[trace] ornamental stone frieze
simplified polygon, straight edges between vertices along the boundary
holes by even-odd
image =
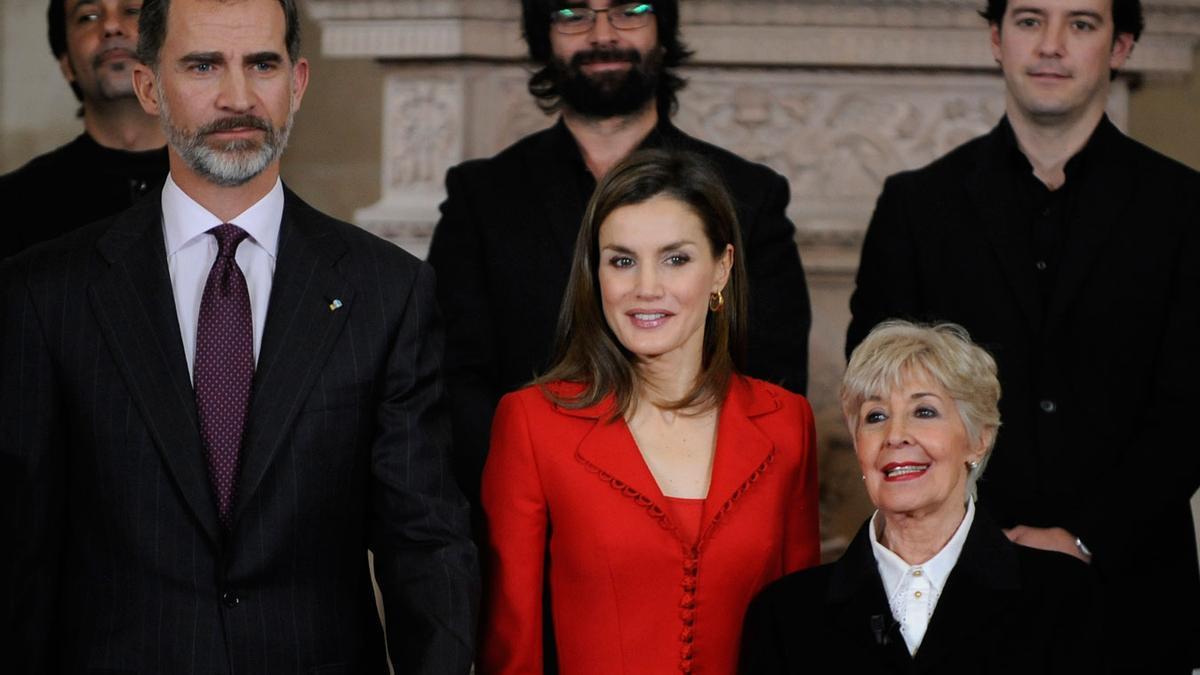
[[[1003,86],[989,48],[987,26],[977,13],[986,0],[681,0],[683,38],[695,52],[675,120],[687,132],[769,166],[788,178],[793,192],[789,212],[797,227],[797,241],[807,271],[814,316],[810,345],[810,398],[816,411],[821,441],[823,527],[829,554],[835,553],[866,515],[858,473],[836,402],[849,300],[861,239],[886,176],[920,166],[991,128],[1003,113]],[[539,111],[525,88],[528,74],[516,0],[307,0],[305,7],[321,27],[320,48],[325,57],[368,58],[384,63],[382,200],[355,213],[358,224],[424,256],[438,213],[446,169],[464,160],[493,154],[519,138],[553,122]],[[1139,78],[1177,77],[1189,74],[1200,33],[1200,0],[1145,2],[1147,29],[1113,88],[1108,114],[1123,128],[1128,116],[1129,84]]]

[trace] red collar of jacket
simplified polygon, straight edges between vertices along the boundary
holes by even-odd
[[[705,503],[700,546],[708,539],[721,519],[770,467],[774,460],[775,443],[759,424],[758,419],[783,408],[778,388],[735,374],[719,411],[716,448],[709,490]],[[623,495],[643,505],[651,517],[658,517],[665,510],[665,499],[647,466],[624,420],[611,423],[607,421],[614,398],[610,394],[598,404],[574,410],[555,405],[557,411],[568,416],[594,420],[592,428],[582,436],[575,450],[577,459]],[[568,396],[581,390],[583,386],[573,383],[555,383],[548,385],[555,394]]]

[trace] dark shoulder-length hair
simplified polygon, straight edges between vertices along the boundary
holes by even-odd
[[[615,397],[610,419],[615,420],[630,413],[638,401],[638,379],[633,356],[620,342],[604,317],[599,280],[599,231],[603,222],[619,207],[642,203],[656,196],[667,196],[684,204],[700,218],[713,258],[721,257],[729,244],[733,246],[733,267],[723,292],[724,306],[717,311],[709,311],[705,321],[701,369],[691,390],[679,400],[654,403],[671,410],[705,411],[720,405],[732,374],[744,368],[746,341],[746,277],[740,230],[732,200],[716,169],[705,158],[690,152],[654,149],[637,151],[611,169],[598,186],[586,210],[576,242],[570,276],[556,330],[555,360],[547,373],[535,380],[548,398],[563,407],[577,409],[597,405],[610,393]],[[583,388],[569,395],[546,385],[561,381],[579,383]]]
[[[555,85],[553,71],[549,65],[553,56],[550,38],[552,12],[569,4],[562,0],[522,0],[522,30],[531,59],[539,68],[531,74],[528,85],[529,92],[535,97],[540,108],[547,113],[557,112],[561,106],[561,97]],[[674,113],[678,106],[677,94],[687,83],[676,71],[692,54],[680,37],[679,0],[656,0],[652,3],[662,55],[662,71],[656,96],[659,114],[667,118]]]

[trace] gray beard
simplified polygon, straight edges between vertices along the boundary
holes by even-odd
[[[192,170],[213,184],[223,187],[237,187],[243,185],[262,173],[270,164],[280,157],[287,144],[294,119],[294,110],[289,110],[288,118],[283,127],[275,128],[268,123],[261,143],[250,140],[234,140],[215,146],[206,143],[206,136],[213,130],[211,124],[194,131],[174,125],[164,92],[160,87],[158,92],[160,104],[160,122],[168,143]]]

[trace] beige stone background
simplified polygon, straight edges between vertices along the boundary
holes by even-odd
[[[306,15],[303,26],[307,56],[312,62],[312,80],[283,164],[284,179],[313,205],[337,217],[353,221],[355,212],[378,202],[381,197],[382,127],[385,66],[366,58],[324,58],[320,52],[320,27]],[[0,165],[0,172],[10,171],[36,155],[69,141],[80,131],[80,124],[74,115],[76,105],[48,50],[44,14],[47,0],[0,0]],[[1200,51],[1190,74],[1133,81],[1129,98],[1128,131],[1136,139],[1191,166],[1200,167]],[[842,436],[825,433],[822,452],[823,490],[839,492],[822,501],[841,504],[835,513],[825,513],[825,526],[843,534],[853,533],[869,507],[857,484],[857,473]],[[843,293],[810,279],[815,314],[824,315],[825,330],[842,331],[848,315]],[[831,382],[812,382],[814,405],[831,397]],[[829,334],[819,342],[840,344],[841,335]],[[823,429],[837,428],[837,419],[824,419]],[[840,350],[835,354],[813,355],[814,359],[840,358]],[[1200,499],[1193,499],[1194,511],[1200,521]],[[690,44],[703,56],[705,44]],[[986,31],[980,25],[979,40],[986,40]],[[484,108],[484,100],[473,103]]]

